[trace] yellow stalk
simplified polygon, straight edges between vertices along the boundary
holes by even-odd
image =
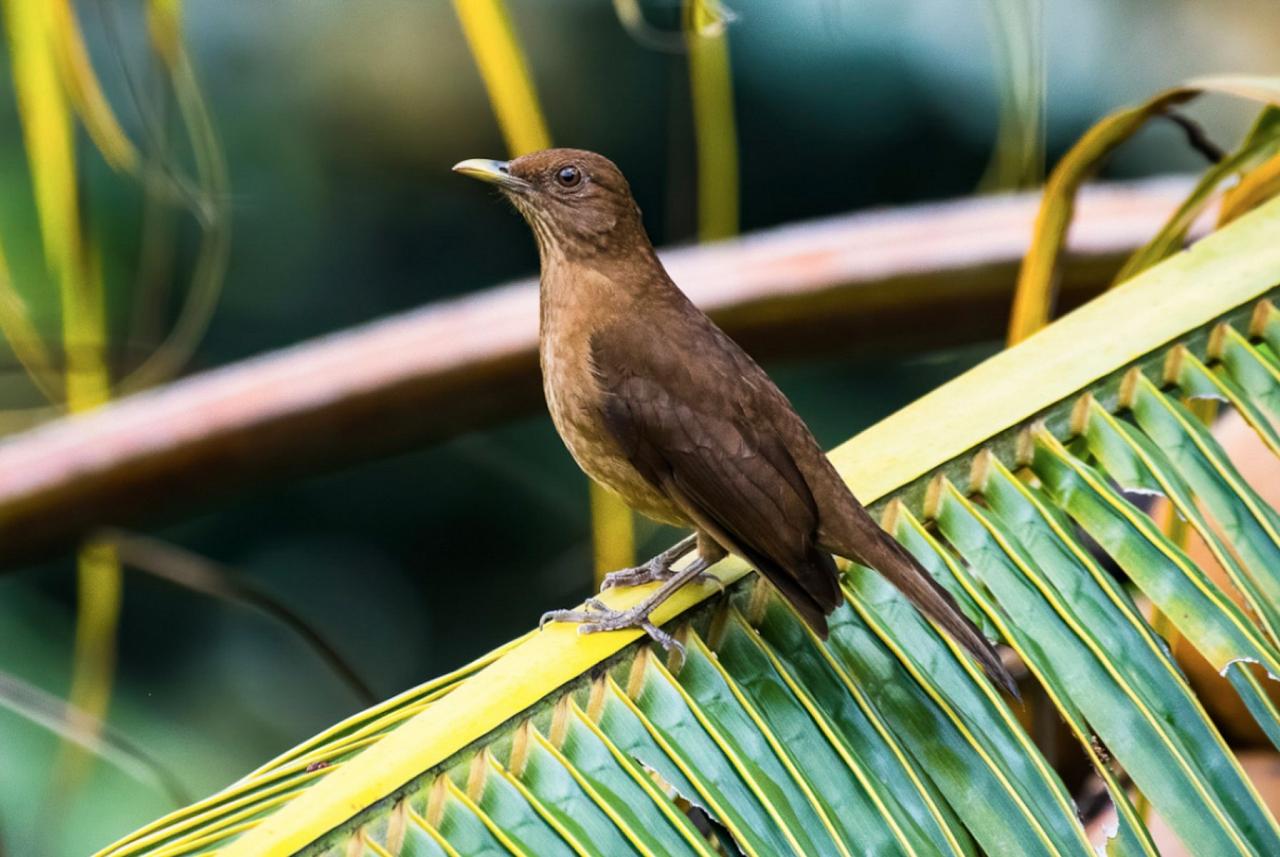
[[[88,541],[77,552],[77,611],[70,704],[103,721],[109,706],[114,673],[116,636],[122,599],[123,572],[113,544]],[[105,300],[99,255],[95,252],[83,282],[68,282],[63,289],[63,332],[67,360],[66,381],[67,404],[72,413],[88,411],[110,400],[110,381],[105,359]],[[89,758],[81,749],[66,745],[55,769],[54,784],[68,794],[81,775]]]
[[[80,256],[78,210],[76,199],[73,135],[70,114],[51,47],[53,22],[49,3],[5,0],[4,6],[14,86],[28,157],[31,164],[33,187],[48,268],[62,279],[71,278]]]
[[[176,63],[181,47],[181,0],[148,0],[146,10],[149,35],[154,49],[168,66],[172,66]]]
[[[111,680],[115,665],[115,637],[122,596],[122,574],[115,547],[106,542],[88,542],[78,550],[77,621],[74,654],[75,668],[69,698],[71,704],[102,719],[110,703]],[[79,757],[80,752],[68,754]]]
[[[66,370],[66,401],[71,411],[78,412],[98,406],[109,398],[109,380],[103,356],[105,333],[104,301],[100,265],[88,263],[81,238],[71,108],[57,66],[59,27],[67,25],[56,3],[4,0],[5,17],[10,40],[13,75],[47,264],[59,285]],[[105,715],[110,696],[120,598],[121,570],[112,550],[89,544],[78,555],[79,595],[73,674],[69,702],[98,721]],[[57,788],[67,791],[81,774],[87,758],[81,750],[66,744],[53,780]]]
[[[550,147],[550,138],[526,62],[518,44],[507,12],[502,0],[454,0],[454,7],[483,81],[509,151],[514,156]]]
[[[455,0],[454,6],[486,89],[511,157],[550,147],[551,140],[528,68],[502,0]],[[591,481],[589,488],[596,580],[597,587],[606,573],[629,566],[635,561],[634,517],[629,508],[616,496]]]
[[[629,507],[616,496],[592,480],[590,486],[590,505],[591,509],[596,582],[597,587],[607,573],[631,566],[635,558],[634,533],[634,517]]]
[[[739,228],[739,173],[732,82],[725,13],[713,0],[685,0],[685,22],[697,158],[699,217],[699,238],[704,241],[722,239],[735,235]]]
[[[137,151],[121,127],[104,95],[89,58],[71,0],[43,0],[48,3],[51,16],[54,55],[60,69],[63,82],[71,101],[82,120],[88,133],[108,163],[116,169],[130,171],[135,169],[139,160]]]
[[[74,275],[61,278],[62,332],[66,364],[66,402],[71,413],[83,412],[104,405],[111,397],[109,372],[105,362],[106,336],[105,302],[100,255],[96,248],[92,248],[87,265],[76,267]]]

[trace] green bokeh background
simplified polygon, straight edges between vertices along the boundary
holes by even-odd
[[[233,251],[218,311],[189,371],[218,366],[432,301],[533,274],[538,260],[526,227],[506,205],[447,169],[462,157],[502,155],[504,146],[450,5],[442,0],[188,0],[184,30],[226,151],[232,180]],[[588,592],[592,571],[585,484],[541,411],[516,421],[408,454],[283,484],[269,483],[151,531],[250,576],[323,629],[384,697],[453,668],[530,627],[543,610],[574,603]],[[985,15],[1008,4],[936,0],[728,0],[745,231],[831,213],[973,194],[988,162],[997,119],[996,69]],[[193,796],[203,796],[354,710],[359,703],[291,634],[261,616],[127,573],[112,724],[175,774]],[[508,0],[556,143],[602,150],[626,170],[657,244],[688,243],[695,228],[693,141],[685,59],[638,45],[601,0]],[[1187,77],[1217,71],[1280,73],[1274,42],[1280,8],[1261,0],[1206,3],[1147,0],[1045,0],[1047,146],[1051,160],[1103,112]],[[55,739],[0,709],[0,854],[82,854],[172,808],[163,793],[100,762],[75,803],[54,820],[42,812]],[[990,343],[944,353],[847,356],[768,366],[823,443],[832,446],[996,350]],[[91,231],[104,248],[117,374],[155,346],[176,309],[181,278],[163,293],[135,282],[141,210],[137,184],[111,173],[81,139],[84,199]],[[61,696],[68,690],[73,613],[73,562],[69,555],[0,577],[0,668]],[[0,66],[0,241],[41,329],[57,337],[56,291],[45,282],[7,56]],[[140,2],[77,4],[96,67],[126,129],[141,140],[145,126],[120,69],[120,57],[133,69],[144,105],[156,80],[148,66]],[[1117,178],[1200,168],[1169,125],[1157,124],[1127,148],[1108,171]],[[27,409],[40,401],[6,350],[0,350],[0,408]],[[1248,112],[1210,103],[1191,111],[1226,142],[1244,126]],[[674,28],[680,15],[676,0],[641,3],[653,25]],[[173,242],[179,272],[189,266],[197,233],[183,222]],[[672,534],[642,526],[643,551],[663,548]],[[108,38],[100,15],[112,7],[120,41]],[[129,324],[142,311],[158,319],[152,329]]]

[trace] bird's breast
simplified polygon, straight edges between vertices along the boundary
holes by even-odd
[[[546,402],[556,429],[574,459],[586,474],[620,497],[635,510],[653,519],[679,526],[687,525],[687,521],[668,499],[636,470],[606,426],[602,409],[605,392],[591,364],[590,345],[591,330],[584,325],[564,324],[565,320],[544,317],[544,329],[540,338],[540,358]]]

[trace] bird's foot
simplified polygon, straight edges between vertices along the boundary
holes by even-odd
[[[541,616],[540,627],[551,621],[579,623],[578,631],[582,634],[640,628],[667,650],[678,649],[683,656],[684,647],[672,636],[656,626],[650,619],[652,612],[689,581],[699,578],[711,564],[704,556],[698,556],[689,565],[666,578],[661,587],[627,610],[613,610],[596,598],[586,600],[584,609],[551,611]],[[682,543],[664,553],[668,566],[673,560],[671,556],[680,550],[680,555],[689,551]]]
[[[642,585],[647,583],[668,581],[678,573],[672,565],[694,548],[693,539],[686,539],[638,566],[609,573],[604,578],[601,585],[601,591],[617,587],[626,587]],[[716,575],[703,571],[696,574],[692,579],[696,581],[715,583],[723,592],[724,584]]]
[[[605,576],[601,585],[601,591],[617,587],[628,587],[669,580],[677,573],[674,569],[655,565],[655,560],[651,560],[643,565],[610,573]],[[724,582],[716,575],[710,572],[701,572],[692,580],[702,583],[713,583],[724,592]]]
[[[570,609],[549,611],[541,616],[540,628],[549,622],[563,622],[578,623],[578,634],[585,634],[638,628],[643,630],[666,650],[678,649],[683,655],[684,647],[674,637],[652,623],[648,616],[654,605],[643,603],[627,610],[612,610],[597,599],[591,598],[584,603],[585,609],[575,610]]]

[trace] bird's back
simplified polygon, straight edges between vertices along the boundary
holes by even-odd
[[[1016,687],[989,642],[959,608],[955,600],[909,552],[879,526],[846,485],[790,402],[754,360],[695,307],[692,312],[681,312],[678,328],[697,341],[714,343],[697,354],[680,354],[692,365],[702,364],[702,371],[692,373],[694,390],[690,397],[713,401],[722,413],[738,412],[744,422],[755,427],[756,453],[766,455],[771,443],[782,449],[801,477],[814,517],[777,522],[787,527],[812,528],[810,550],[792,554],[792,560],[808,566],[800,576],[761,569],[804,615],[813,600],[827,613],[842,601],[834,566],[828,562],[832,553],[878,570],[921,611],[973,654],[991,677],[1016,695]],[[783,462],[769,472],[783,475],[788,471]],[[825,619],[818,623],[806,616],[820,632],[825,630]],[[760,568],[760,558],[747,557]],[[797,582],[807,591],[795,593]],[[774,463],[781,454],[773,452]]]

